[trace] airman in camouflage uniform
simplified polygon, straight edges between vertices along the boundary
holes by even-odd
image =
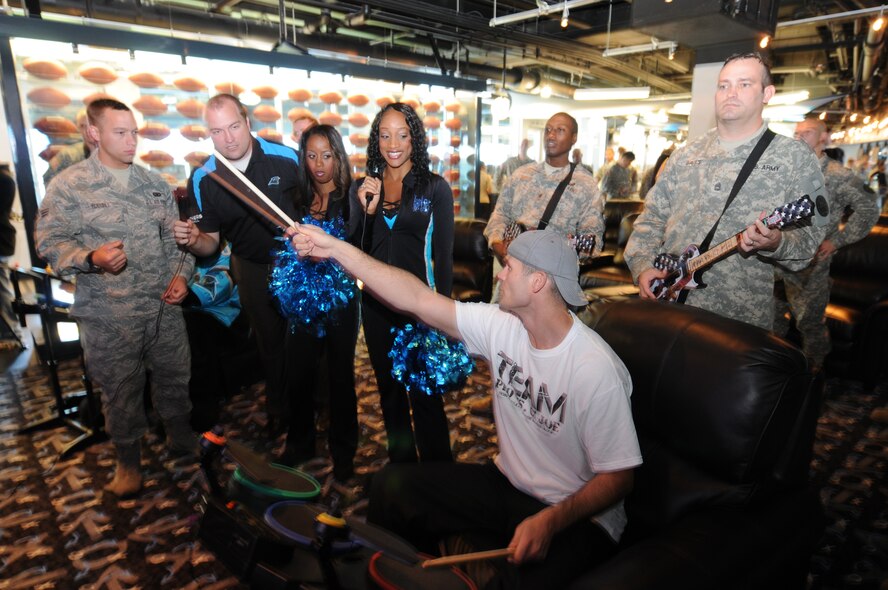
[[[829,139],[826,125],[814,116],[796,125],[795,137],[803,141],[813,149],[819,160],[830,198],[831,209],[824,239],[810,265],[801,271],[791,272],[778,268],[776,275],[784,282],[786,299],[777,297],[774,332],[784,337],[788,331],[789,323],[786,312],[790,310],[802,338],[802,348],[815,369],[821,368],[824,360],[831,348],[829,333],[825,323],[825,310],[829,300],[829,271],[832,258],[837,249],[860,240],[867,235],[878,219],[879,213],[876,196],[854,173],[826,155],[823,150]],[[840,224],[848,209],[852,211],[840,229]]]
[[[546,162],[524,165],[516,171],[503,188],[484,233],[492,250],[501,264],[505,251],[504,234],[508,225],[515,221],[530,229],[536,229],[543,214],[556,188],[568,172],[568,155],[577,138],[577,123],[572,117],[564,113],[559,113],[550,118],[546,125],[545,136]],[[547,229],[565,235],[582,235],[591,234],[595,236],[595,255],[601,251],[604,228],[603,201],[592,175],[581,166],[577,166],[548,224]]]
[[[721,71],[716,98],[717,127],[674,153],[667,162],[664,173],[648,194],[645,210],[637,220],[625,251],[625,257],[643,297],[652,299],[651,282],[668,274],[653,267],[653,259],[661,252],[679,254],[690,244],[699,244],[718,220],[741,168],[766,128],[761,115],[763,108],[775,91],[768,69],[757,53],[729,57]],[[715,263],[704,275],[705,288],[690,291],[686,303],[771,330],[774,316],[773,293],[775,263],[794,270],[805,268],[825,235],[824,228],[810,223],[784,229],[769,229],[756,219],[763,213],[806,195],[823,195],[823,177],[816,159],[809,148],[792,139],[777,135],[762,155],[743,187],[720,221],[711,247],[741,231],[737,252]]]
[[[193,258],[178,251],[171,228],[178,215],[169,186],[159,176],[132,164],[137,138],[137,127],[130,108],[112,99],[99,99],[89,105],[90,132],[100,145],[90,158],[67,169],[52,182],[39,210],[34,237],[39,254],[62,276],[76,276],[76,290],[71,315],[77,318],[89,376],[101,387],[105,427],[117,451],[117,468],[113,482],[104,488],[120,496],[132,495],[141,488],[140,439],[147,429],[142,398],[147,371],[151,371],[152,399],[175,450],[194,452],[196,441],[189,425],[190,402],[188,393],[190,354],[181,308],[176,305],[187,295],[187,281],[193,270]]]
[[[77,115],[77,124],[80,130],[83,141],[66,146],[59,151],[49,162],[48,168],[43,176],[44,188],[48,187],[51,180],[61,172],[71,166],[86,159],[95,148],[95,144],[89,137],[87,131],[88,123],[86,110],[81,110]]]

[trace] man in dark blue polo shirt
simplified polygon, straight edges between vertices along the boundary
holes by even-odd
[[[194,198],[201,212],[186,221],[177,222],[174,229],[177,242],[185,246],[198,257],[217,253],[222,236],[232,245],[231,268],[238,286],[243,307],[255,332],[266,375],[266,405],[272,439],[284,428],[283,418],[288,415],[286,344],[287,322],[277,310],[267,287],[273,260],[273,253],[282,243],[275,239],[281,233],[275,226],[258,215],[210,177],[209,173],[223,166],[213,155],[203,167],[196,170],[188,184],[189,196]],[[220,93],[207,102],[205,117],[214,147],[282,210],[292,218],[296,217],[296,200],[298,155],[291,148],[253,137],[245,108],[235,96]]]

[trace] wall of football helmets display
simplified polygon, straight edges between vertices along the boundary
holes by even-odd
[[[423,119],[433,171],[444,177],[452,187],[456,215],[472,215],[474,209],[473,172],[474,168],[476,100],[474,93],[427,85],[417,86],[324,73],[189,57],[79,46],[63,43],[13,39],[13,51],[38,197],[46,193],[41,179],[52,157],[63,147],[82,140],[76,123],[77,113],[96,98],[113,97],[131,106],[135,111],[140,137],[136,162],[161,174],[171,186],[184,186],[192,170],[205,162],[213,148],[203,117],[206,101],[213,95],[224,92],[237,95],[247,107],[253,131],[264,139],[296,147],[291,134],[292,122],[309,114],[321,122],[337,127],[343,138],[354,178],[366,174],[366,149],[372,121],[380,108],[396,100],[410,104]]]

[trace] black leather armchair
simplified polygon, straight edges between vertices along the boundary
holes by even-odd
[[[606,253],[610,258],[609,262],[593,260],[589,265],[584,266],[580,273],[580,283],[582,288],[591,289],[604,287],[632,285],[633,279],[624,256],[625,247],[632,232],[634,223],[639,214],[634,212],[626,215],[620,220],[616,241]]]
[[[601,255],[582,265],[579,280],[581,286],[592,301],[613,300],[636,296],[638,291],[633,282],[632,277],[624,258],[623,252],[632,230],[634,222],[645,206],[643,201],[632,199],[612,199],[605,202],[604,212],[605,226],[603,245]]]
[[[831,334],[832,351],[827,358],[827,366],[830,372],[842,372],[859,378],[868,385],[873,385],[884,368],[888,346],[888,215],[883,215],[867,237],[838,251],[831,262],[830,271],[832,282],[829,303],[826,310],[826,321]]]
[[[452,297],[458,301],[471,302],[489,302],[492,296],[493,274],[493,258],[483,233],[486,227],[486,221],[479,219],[456,218],[454,228],[453,265],[453,274]]]
[[[820,381],[809,374],[803,354],[789,343],[758,328],[691,307],[634,299],[591,307],[590,325],[610,344],[625,363],[633,378],[632,409],[645,463],[636,470],[635,488],[625,500],[629,522],[618,555],[579,578],[571,588],[643,589],[666,588],[701,589],[804,588],[810,557],[824,524],[817,496],[805,489],[819,405]]]

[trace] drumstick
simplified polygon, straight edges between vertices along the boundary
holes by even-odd
[[[217,150],[214,149],[214,154],[217,160],[224,164],[235,176],[248,187],[258,196],[276,213],[280,216],[280,218],[287,222],[289,226],[294,226],[295,222],[291,219],[273,202],[236,168]]]
[[[513,548],[503,548],[494,550],[482,551],[458,555],[448,556],[427,560],[422,562],[422,568],[448,566],[466,562],[508,557],[514,553]]]
[[[285,220],[276,217],[266,210],[261,207],[240,190],[220,176],[216,171],[207,171],[209,176],[245,204],[264,217],[274,225],[284,230],[288,227]]]

